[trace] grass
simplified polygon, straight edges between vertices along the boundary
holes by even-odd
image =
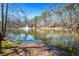
[[[45,37],[41,35],[39,35],[35,30],[33,34],[33,32],[29,32],[29,34],[31,34],[35,39],[39,39],[43,41],[43,43],[47,45],[51,45],[51,41],[49,40]]]
[[[9,47],[16,46],[18,46],[16,45],[22,43],[22,41],[18,40],[14,42],[12,42],[8,40],[4,41],[1,42],[2,47],[7,47],[2,49],[4,55],[5,55],[10,52],[8,50],[7,48]]]

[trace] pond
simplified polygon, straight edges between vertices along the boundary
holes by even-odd
[[[13,33],[10,33],[8,34],[8,38],[13,41],[20,40],[24,42],[27,42],[27,43],[34,43],[35,41],[36,43],[43,43],[43,41],[50,40],[50,42],[49,43],[52,43],[52,45],[54,45],[54,46],[62,46],[63,47],[63,46],[68,46],[68,47],[76,47],[77,48],[77,55],[79,55],[79,34],[76,34],[76,33],[65,33],[65,32],[61,32],[59,33],[59,32],[49,32],[47,35],[46,33],[37,32],[37,31],[29,31],[26,35],[25,33],[20,33],[20,34],[13,34]],[[42,39],[40,37],[43,37]],[[43,40],[44,37],[45,40]],[[35,36],[37,36],[35,37]],[[41,36],[39,37],[39,36]],[[46,38],[46,39],[45,38]],[[48,41],[47,42],[48,42]]]
[[[15,35],[10,33],[10,35],[8,35],[8,39],[12,40],[13,41],[21,40],[23,42],[32,43],[36,42],[34,43],[42,43],[42,40],[37,39],[37,40],[31,35],[19,34],[21,35]]]

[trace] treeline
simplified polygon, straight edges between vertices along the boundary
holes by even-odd
[[[73,29],[71,30],[79,31],[79,4],[75,3],[77,4],[71,3],[73,4],[61,4],[61,5],[59,3],[60,6],[58,8],[54,9],[53,10],[52,6],[45,11],[39,16],[35,16],[34,18],[30,20],[26,17],[28,17],[28,15],[26,11],[15,4],[11,4],[11,5],[10,7],[10,5],[9,3],[8,10],[8,14],[7,27],[12,28],[13,27],[17,28],[21,27],[25,27],[27,25],[31,27],[34,27],[32,26],[37,27],[43,27],[41,26],[46,27],[53,27],[51,28],[55,27],[59,27],[71,29],[69,28]],[[62,5],[63,5],[63,7],[61,6]],[[13,8],[11,7],[12,6],[13,6]]]
[[[75,31],[79,31],[79,4],[75,3],[77,4],[72,3],[74,4],[62,4],[63,6],[62,8],[61,6],[56,9],[53,9],[51,8],[42,13],[40,16],[36,16],[33,18],[31,23],[33,27],[34,26],[39,27],[43,26],[46,27],[44,26],[51,27],[59,27],[71,29]]]

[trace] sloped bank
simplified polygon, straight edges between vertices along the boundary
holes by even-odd
[[[3,47],[7,47],[8,48],[4,48],[3,51],[4,53],[1,55],[10,56],[54,56],[59,55],[59,51],[54,50],[50,51],[48,51],[48,49],[43,47],[43,46],[46,46],[44,44],[32,43],[23,43],[25,42],[21,43],[16,43],[6,40],[2,42]],[[11,48],[8,47],[13,47]],[[38,47],[38,48],[34,48],[37,47]],[[41,47],[43,48],[40,48],[39,47]]]

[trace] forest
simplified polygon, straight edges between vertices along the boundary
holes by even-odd
[[[38,6],[43,4],[41,3],[37,3],[35,6],[36,6],[37,5],[42,11],[43,12],[39,11],[40,13],[39,15],[31,16],[30,15],[30,19],[29,16],[30,14],[35,13],[36,13],[35,11],[38,11],[38,7],[34,12],[34,8],[36,7],[33,8],[32,13],[31,11],[29,12],[20,5],[23,5],[24,7],[24,4],[13,3],[1,3],[0,6],[0,54],[3,55],[21,55],[19,54],[23,55],[27,55],[25,56],[30,55],[30,56],[33,55],[42,55],[40,54],[52,56],[57,55],[55,56],[60,55],[58,56],[65,55],[71,56],[74,55],[79,55],[79,4],[77,3],[57,3],[58,6],[57,7],[54,5],[54,3],[47,4],[49,5],[44,8],[41,8]],[[7,54],[7,51],[12,51],[10,52],[15,54]],[[24,3],[27,5],[28,5],[28,3]],[[35,51],[37,53],[32,53]],[[31,8],[32,6],[30,2]],[[40,51],[41,53],[37,52]],[[43,5],[45,5],[44,2]],[[26,8],[28,7],[26,6],[25,6]],[[21,49],[21,54],[20,52]],[[12,48],[14,49],[11,49]]]

